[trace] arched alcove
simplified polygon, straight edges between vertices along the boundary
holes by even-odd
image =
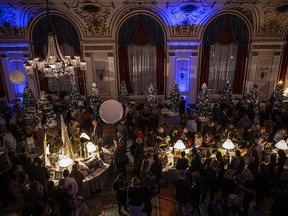
[[[165,39],[163,29],[157,20],[149,16],[142,14],[138,14],[129,18],[123,23],[119,29],[117,41],[119,53],[119,71],[120,81],[124,80],[130,93],[137,95],[142,95],[151,82],[155,86],[159,95],[164,93],[164,77]]]
[[[35,53],[35,56],[41,57],[45,57],[49,31],[53,31],[57,37],[58,43],[63,54],[71,55],[72,56],[76,55],[80,55],[80,42],[78,34],[76,29],[72,23],[64,17],[56,15],[50,15],[41,18],[37,21],[32,30],[32,42]],[[40,50],[45,46],[45,49]],[[67,47],[71,47],[70,49]]]
[[[203,35],[202,60],[201,65],[200,84],[204,83],[208,83],[208,88],[213,94],[218,94],[228,79],[232,83],[233,94],[242,94],[245,75],[246,59],[248,53],[249,37],[249,32],[248,27],[241,17],[231,14],[224,14],[226,15],[221,15],[213,19],[206,28]]]
[[[67,19],[59,15],[53,15],[55,14],[42,17],[36,22],[31,31],[31,35],[33,48],[33,57],[45,58],[47,53],[48,35],[49,34],[53,33],[56,37],[59,47],[63,56],[81,56],[80,41],[78,33],[76,29],[72,23]],[[54,78],[48,78],[44,77],[39,80],[40,84],[40,89],[49,92],[58,93],[65,92],[67,93],[71,91],[71,83],[68,77],[62,77],[58,79]],[[85,94],[84,85],[84,81],[82,71],[76,69],[75,70],[80,91],[81,94]]]

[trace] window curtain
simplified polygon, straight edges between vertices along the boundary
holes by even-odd
[[[233,84],[233,92],[238,94],[242,93],[243,87],[245,67],[249,37],[248,29],[246,25],[241,18],[234,15],[229,14],[227,15],[223,15],[214,19],[207,27],[204,33],[203,38],[203,42],[201,71],[200,80],[201,84],[204,83],[208,83],[209,77],[209,68],[210,60],[211,46],[217,42],[223,44],[228,44],[232,42],[236,43],[238,46],[237,55],[237,59],[235,71],[235,76]]]
[[[284,54],[282,59],[282,63],[279,76],[279,80],[285,81],[286,75],[286,73],[288,69],[288,43],[287,41],[284,49]],[[287,39],[288,41],[288,36]]]
[[[222,90],[224,85],[228,79],[232,84],[234,81],[234,73],[236,66],[237,46],[238,45],[234,43],[226,44],[215,43],[217,44],[212,45],[211,47],[209,76],[208,85],[209,89],[211,89],[211,94],[218,94],[220,89],[221,90]]]
[[[129,46],[128,47],[129,70],[130,72],[130,82],[134,84],[132,90],[133,93],[137,95],[141,95],[145,94],[146,88],[150,85],[151,81],[152,80],[156,81],[156,48],[152,44],[148,44],[144,46],[140,46],[133,44]],[[156,83],[152,83],[155,85],[156,87]]]
[[[47,50],[48,34],[49,30],[48,23],[52,23],[53,30],[56,35],[58,44],[63,55],[67,55],[71,56],[80,55],[80,42],[77,31],[73,25],[66,19],[60,16],[51,15],[41,18],[36,24],[33,30],[32,35],[32,42],[34,50],[34,56],[45,58]],[[46,92],[54,92],[59,93],[62,91],[71,92],[71,83],[69,77],[65,76],[58,80],[55,78],[49,78],[43,77],[40,81],[40,88]],[[77,79],[79,83],[83,82],[83,76]],[[84,92],[84,87],[80,87],[80,92]]]
[[[164,94],[164,34],[162,29],[158,22],[152,18],[144,15],[138,15],[130,18],[124,22],[119,31],[118,39],[119,53],[119,67],[120,79],[125,81],[129,92],[132,92],[132,85],[129,73],[128,54],[127,47],[133,43],[142,46],[148,43],[148,42],[156,47],[156,83],[158,94]]]

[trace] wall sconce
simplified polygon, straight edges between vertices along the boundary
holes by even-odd
[[[268,75],[269,68],[266,67],[264,68],[261,67],[259,71],[261,79],[262,81],[267,73]]]
[[[187,69],[182,67],[181,69],[180,67],[180,76],[181,80],[183,80],[185,76]]]
[[[97,69],[96,72],[101,82],[102,81],[103,81],[105,70],[103,69]]]

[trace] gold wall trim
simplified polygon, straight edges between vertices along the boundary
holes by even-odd
[[[252,51],[252,56],[258,56],[259,52],[255,51],[253,53]]]
[[[179,49],[183,49],[187,50],[188,49],[197,50],[198,48],[198,46],[196,45],[194,46],[169,46],[169,49],[172,50]]]
[[[106,54],[108,55],[106,56],[110,57],[114,57],[114,53],[112,52],[110,52]]]
[[[173,52],[169,52],[169,56],[175,56],[175,53]]]
[[[194,56],[198,56],[198,52],[192,52],[192,54],[190,55]]]
[[[253,49],[281,49],[281,45],[253,45]]]
[[[273,55],[277,56],[281,55],[281,52],[277,51],[273,53],[275,54]]]
[[[84,46],[84,49],[87,50],[114,50],[114,47],[112,46]]]
[[[91,57],[93,55],[91,53],[87,52],[86,51],[84,55],[86,56],[84,57]]]

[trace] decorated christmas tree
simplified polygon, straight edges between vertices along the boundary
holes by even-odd
[[[255,84],[253,84],[249,90],[249,91],[246,98],[247,98],[247,102],[251,104],[253,104],[254,108],[258,111],[260,107],[259,108],[258,97],[258,86]]]
[[[72,85],[72,91],[71,91],[68,105],[68,109],[72,111],[78,106],[78,103],[81,99],[82,101],[79,90],[77,83],[74,82]]]
[[[151,83],[148,89],[148,90],[145,100],[145,108],[146,106],[148,110],[151,111],[152,111],[155,106],[156,104],[157,106],[157,101],[156,94],[153,84]]]
[[[172,86],[170,93],[170,108],[171,112],[175,112],[175,113],[179,111],[180,95],[178,85],[177,83],[173,83]]]
[[[275,110],[280,110],[283,104],[283,81],[279,81],[272,95],[274,100],[272,109]]]
[[[92,93],[90,97],[89,96],[90,104],[91,108],[92,108],[94,113],[98,112],[98,109],[102,102],[102,99],[100,95],[99,96],[99,91],[97,85],[97,83],[96,82],[92,82]]]
[[[31,89],[29,87],[27,82],[24,91],[23,96],[23,100],[22,104],[23,110],[22,109],[23,115],[23,117],[26,119],[32,119],[35,114],[36,107],[37,103],[34,95]],[[35,110],[34,111],[34,112],[31,111]]]
[[[197,97],[196,106],[196,112],[198,115],[199,116],[204,117],[208,117],[211,113],[211,105],[210,103],[208,91],[206,83],[203,83],[202,88],[201,86],[201,91],[199,93]]]
[[[221,93],[220,100],[220,104],[226,104],[230,103],[232,96],[232,90],[231,83],[227,80]]]
[[[130,103],[131,99],[130,95],[128,94],[127,87],[125,81],[121,81],[120,87],[120,91],[118,97],[118,101],[123,105],[127,107],[128,104]]]
[[[53,108],[53,104],[50,103],[47,98],[47,94],[43,91],[41,91],[40,94],[40,96],[37,103],[37,113],[39,121],[41,121],[41,124],[44,124],[49,127],[53,127],[57,125],[56,119],[56,115]]]

